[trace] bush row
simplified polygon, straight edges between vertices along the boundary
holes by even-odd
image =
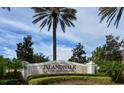
[[[4,79],[17,79],[22,80],[23,78],[22,74],[20,73],[22,72],[15,72],[17,73],[11,72],[7,72],[5,76],[4,75]]]
[[[82,82],[94,82],[96,84],[111,84],[112,82],[112,81],[111,77],[95,76],[97,77],[91,76],[53,76],[49,77],[39,78],[29,80],[28,84],[31,85],[47,85],[57,83],[68,81],[75,81],[78,80],[76,81],[80,80]]]
[[[22,75],[21,72],[15,72],[17,73],[11,72],[7,72],[5,76],[3,76],[5,77],[0,80],[0,85],[21,85],[19,84],[23,85],[21,84],[26,84],[28,83],[24,80]]]
[[[0,85],[18,85],[19,83],[18,79],[9,79],[5,80],[0,80]]]
[[[47,77],[56,76],[73,76],[71,75],[76,76],[107,76],[107,75],[103,73],[104,74],[100,73],[97,73],[99,74],[36,74],[32,75],[27,78],[28,81],[32,79],[39,78]]]

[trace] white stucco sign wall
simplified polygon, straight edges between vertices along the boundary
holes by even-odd
[[[27,62],[24,62],[24,63],[26,66],[26,68],[22,70],[23,77],[26,78],[31,75],[34,74],[84,74],[82,73],[86,74],[88,73],[89,74],[95,74],[96,64],[94,64],[91,62],[90,62],[86,64],[81,64],[73,62],[63,61],[50,61],[52,62],[37,63],[31,64]]]

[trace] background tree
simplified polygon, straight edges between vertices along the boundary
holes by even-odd
[[[9,60],[11,59],[5,58],[2,56],[0,56],[0,79],[3,79],[6,73],[7,67],[7,63],[11,61]]]
[[[27,37],[24,37],[24,42],[22,43],[18,43],[17,46],[16,55],[17,53],[17,58],[21,60],[27,61],[32,63],[33,59],[33,48],[32,47],[33,43],[32,40],[31,42],[32,38],[29,34]]]
[[[115,37],[112,35],[108,35],[107,37],[106,35],[106,39],[105,50],[105,58],[106,60],[115,61],[121,61],[122,59],[122,54],[121,56],[122,50],[121,49],[123,44],[124,44],[123,40],[121,41],[119,41],[119,37],[117,37],[119,36]]]
[[[92,57],[89,59],[92,60],[93,62],[97,62],[103,60],[103,59],[105,52],[104,54],[105,50],[105,46],[103,45],[102,47],[100,46],[95,49],[92,53]]]
[[[81,63],[86,63],[87,62],[86,59],[86,53],[83,49],[84,47],[85,46],[81,45],[81,43],[78,43],[74,49],[72,50],[73,54],[71,58],[67,60],[74,62]]]
[[[98,71],[101,73],[104,73],[112,77],[113,80],[116,81],[122,80],[120,76],[123,69],[124,69],[124,65],[121,63],[122,57],[121,52],[122,54],[122,52],[121,48],[124,43],[123,40],[119,40],[119,37],[115,37],[112,35],[108,35],[106,36],[106,40],[105,44],[104,44],[101,46],[96,48],[92,53],[92,58],[91,56],[92,61],[96,63],[100,68]]]
[[[42,54],[43,53],[37,54],[39,53],[35,54],[34,53],[33,49],[32,44],[33,46],[32,38],[29,34],[27,37],[24,37],[24,42],[22,43],[18,43],[17,46],[16,55],[17,53],[17,59],[30,62],[31,63],[38,63],[45,62],[49,61],[49,58]]]
[[[106,43],[102,46],[96,48],[92,53],[92,60],[95,62],[101,61],[101,60],[116,61],[121,61],[122,59],[122,54],[121,56],[122,51],[121,48],[124,43],[123,40],[119,41],[119,37],[115,37],[112,35],[107,35],[106,38]]]
[[[114,20],[114,26],[116,26],[116,28],[117,28],[120,21],[121,17],[123,13],[124,8],[122,7],[100,7],[99,10],[99,14],[101,17],[101,21],[99,22],[102,22],[106,17],[107,19],[106,23],[107,21],[108,24],[108,28],[113,20]]]
[[[21,60],[15,59],[15,58],[10,62],[11,66],[11,70],[12,68],[14,70],[14,74],[15,78],[18,71],[19,70],[23,68],[24,68],[24,64],[22,64]]]
[[[76,16],[75,13],[76,15],[76,10],[71,8],[61,7],[44,7],[40,8],[32,8],[36,14],[37,15],[33,16],[34,20],[33,22],[34,24],[40,22],[41,22],[40,27],[42,31],[42,29],[46,24],[48,27],[48,32],[50,29],[52,25],[53,33],[53,60],[54,60],[58,59],[56,57],[57,50],[56,52],[56,32],[58,24],[60,23],[61,27],[63,31],[64,32],[65,32],[65,28],[66,26],[70,27],[73,26],[74,28],[74,24],[71,22],[74,20],[76,20]]]
[[[39,63],[44,62],[50,61],[49,60],[49,58],[48,57],[44,57],[46,56],[41,53],[40,54],[36,53],[38,54],[34,54],[33,57],[33,62]]]

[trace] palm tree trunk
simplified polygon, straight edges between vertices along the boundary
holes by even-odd
[[[57,18],[55,17],[53,17],[53,60],[54,62],[57,58],[56,53],[57,55],[56,46],[56,35],[57,23]]]

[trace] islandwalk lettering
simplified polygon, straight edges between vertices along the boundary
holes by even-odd
[[[71,72],[69,71],[74,72],[76,69],[76,65],[59,65],[61,64],[56,65],[58,64],[54,65],[48,64],[50,65],[44,65],[43,68],[44,72]]]

